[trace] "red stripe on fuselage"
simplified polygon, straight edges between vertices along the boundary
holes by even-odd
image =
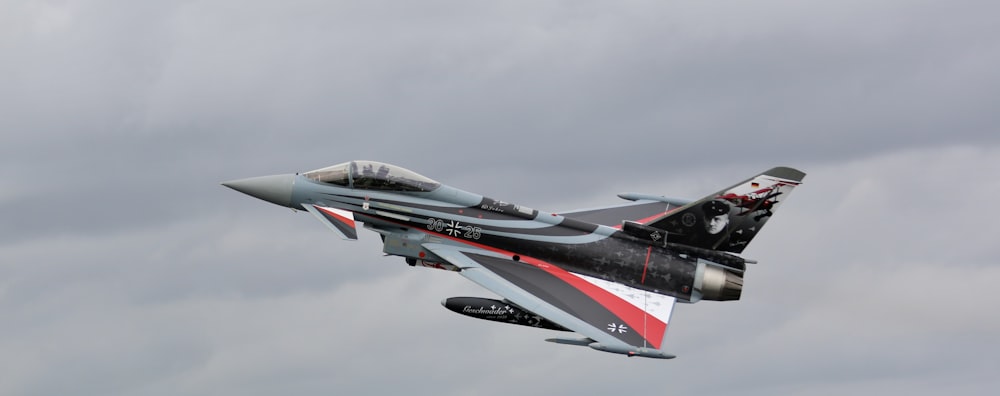
[[[675,210],[680,207],[676,207],[665,212],[650,216],[642,219],[634,220],[633,221],[640,224],[644,224],[644,225],[662,217],[663,216]],[[611,227],[620,230],[623,226],[620,224]]]
[[[651,254],[651,252],[652,246],[649,246],[647,251],[647,255],[645,261],[642,275],[640,283],[644,284],[645,279]]]

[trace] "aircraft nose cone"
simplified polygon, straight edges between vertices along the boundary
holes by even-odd
[[[225,182],[221,183],[222,185],[254,197],[263,200],[282,206],[291,207],[291,202],[292,192],[295,175],[289,174],[278,175],[255,177]]]

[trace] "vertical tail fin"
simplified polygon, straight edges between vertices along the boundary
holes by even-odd
[[[677,243],[702,248],[736,253],[740,253],[760,230],[780,204],[797,185],[801,184],[805,173],[795,169],[784,167],[776,167],[730,187],[681,207],[649,222],[644,225],[668,231],[667,242]]]

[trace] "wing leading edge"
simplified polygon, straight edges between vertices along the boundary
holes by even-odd
[[[460,274],[525,309],[586,337],[579,340],[554,339],[549,341],[579,345],[586,345],[598,350],[629,355],[668,359],[675,357],[660,350],[675,302],[674,298],[640,290],[612,282],[571,273],[553,265],[528,257],[516,261],[507,256],[479,248],[430,243],[422,245],[429,251],[461,269]]]

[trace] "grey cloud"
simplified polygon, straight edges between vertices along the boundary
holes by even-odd
[[[409,392],[421,394],[618,393],[626,383],[652,383],[653,391],[763,394],[984,392],[995,387],[997,322],[986,314],[997,301],[987,292],[996,272],[998,232],[983,212],[1000,188],[988,175],[997,174],[997,83],[996,5],[985,2],[696,3],[614,2],[245,2],[138,3],[109,0],[73,2],[9,2],[0,7],[0,295],[0,394],[229,394]],[[553,211],[613,204],[624,190],[694,198],[776,164],[800,167],[810,175],[746,253],[763,263],[750,269],[744,302],[678,306],[667,342],[680,359],[668,362],[630,359],[542,342],[548,334],[454,316],[436,304],[444,296],[490,294],[449,273],[410,269],[397,258],[381,258],[376,235],[364,232],[358,244],[341,242],[308,216],[267,205],[217,185],[227,179],[313,169],[355,158],[389,161],[461,188]]]

